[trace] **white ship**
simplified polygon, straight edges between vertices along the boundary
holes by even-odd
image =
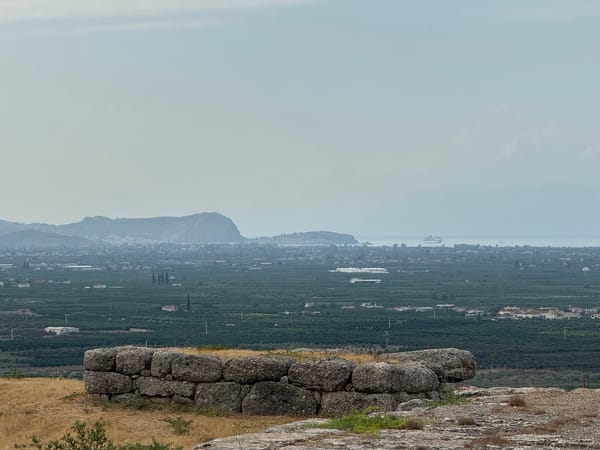
[[[439,244],[443,242],[443,239],[439,236],[434,236],[430,234],[430,235],[424,238],[423,242],[428,243],[435,243]]]

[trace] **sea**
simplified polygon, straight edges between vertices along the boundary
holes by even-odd
[[[361,236],[359,235],[355,237],[360,243],[372,246],[392,246],[395,244],[400,245],[404,244],[409,247],[415,247],[419,246],[426,247],[453,247],[457,245],[475,245],[499,247],[514,247],[519,246],[569,248],[579,248],[600,247],[600,236],[441,236],[442,243],[430,242],[424,242],[425,236]]]

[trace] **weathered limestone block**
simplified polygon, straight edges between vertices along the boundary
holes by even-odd
[[[185,405],[192,405],[194,404],[194,400],[190,398],[176,395],[172,397],[171,401],[176,404]]]
[[[249,394],[245,396],[242,402],[242,412],[246,414],[257,415],[283,415],[298,416],[315,415],[318,407],[315,397],[312,391],[288,384],[283,384],[276,382],[266,381],[256,383],[252,388]]]
[[[198,383],[215,382],[220,380],[222,375],[222,365],[218,358],[210,356],[202,356],[181,354],[177,354],[172,362],[172,376],[176,380],[188,381]]]
[[[419,363],[407,363],[397,365],[403,372],[402,377],[403,381],[402,390],[410,394],[415,393],[421,393],[433,391],[438,387],[439,381],[437,376],[434,371]]]
[[[177,354],[173,352],[155,351],[152,357],[151,368],[151,376],[159,378],[163,378],[171,374],[172,363]]]
[[[116,354],[116,372],[129,375],[139,374],[144,370],[149,370],[152,359],[152,356],[155,350],[150,348],[140,347],[123,348]]]
[[[117,348],[102,348],[85,351],[83,366],[85,371],[96,371],[109,372],[115,370],[115,359],[119,349]]]
[[[353,370],[352,377],[352,385],[356,391],[370,393],[376,393],[399,392],[403,390],[403,376],[404,372],[396,365],[381,362],[377,363],[370,363],[359,365]]]
[[[350,380],[355,364],[350,361],[342,359],[318,359],[304,361],[292,364],[288,372],[288,376],[289,382],[309,389],[320,391],[335,391],[344,389]]]
[[[400,397],[396,394],[387,393],[377,394],[369,394],[357,392],[341,392],[327,392],[322,394],[320,413],[321,415],[330,417],[342,415],[357,411],[361,411],[368,407],[375,407],[383,411],[393,411],[404,397]]]
[[[182,397],[193,397],[195,390],[195,384],[190,382],[180,381],[169,381],[162,379],[151,377],[139,377],[135,383],[140,394],[148,396],[169,397],[176,395]]]
[[[223,365],[223,377],[225,381],[233,381],[245,384],[250,384],[262,381],[279,381],[283,376],[287,375],[288,370],[293,361],[291,358],[271,356],[249,356],[247,357],[238,357],[227,360]]]
[[[167,405],[171,403],[171,399],[164,397],[155,397],[141,396],[142,399],[150,402],[151,403],[158,405]]]
[[[425,407],[427,404],[425,400],[423,399],[415,398],[399,404],[396,409],[398,411],[408,411],[412,410],[416,408]]]
[[[432,400],[439,400],[442,398],[438,390],[434,391],[433,391],[417,393],[407,394],[409,397],[409,399],[413,399]]]
[[[113,372],[87,371],[84,374],[85,389],[88,394],[107,394],[112,395],[128,393],[134,391],[133,380],[128,376]]]
[[[214,408],[221,411],[230,412],[241,412],[241,408],[243,395],[242,386],[234,382],[219,382],[217,383],[199,383],[196,390],[195,403],[199,408]]]
[[[133,402],[140,399],[141,398],[139,394],[133,393],[127,393],[123,394],[114,395],[109,399],[112,401],[122,403],[126,403]]]
[[[444,348],[442,349],[431,349],[408,352],[392,353],[386,356],[395,358],[402,362],[409,362],[407,361],[419,362],[434,371],[440,380],[446,382],[458,382],[475,377],[476,367],[475,358],[471,352],[454,348]]]

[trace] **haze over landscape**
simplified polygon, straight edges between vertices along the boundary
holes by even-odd
[[[600,0],[0,0],[0,449],[170,450],[452,448],[600,448],[600,136],[597,124],[600,110]]]
[[[244,236],[261,236],[309,230],[333,230],[366,237],[409,235],[595,235],[600,213],[594,204],[600,193],[600,141],[597,135],[600,19],[600,5],[593,0],[422,1],[374,0],[181,0],[177,2],[112,0],[96,3],[71,0],[0,1],[0,52],[3,56],[0,82],[4,87],[0,108],[2,219],[17,222],[72,223],[87,216],[132,217],[183,216],[214,210],[231,218]]]

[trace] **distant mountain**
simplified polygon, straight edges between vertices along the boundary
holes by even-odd
[[[220,243],[235,243],[244,241],[237,227],[229,218],[217,213],[201,213],[183,217],[166,217],[131,219],[112,219],[105,217],[89,217],[77,223],[58,226],[56,231],[62,234],[113,243],[137,242],[142,243],[166,243],[189,244]]]
[[[2,220],[0,220],[0,235],[1,235],[17,231],[24,229],[24,225],[22,224],[10,222]]]
[[[71,249],[80,248],[88,248],[94,244],[90,240],[82,238],[62,235],[54,233],[50,233],[33,230],[23,230],[0,235],[0,249],[56,249],[67,248]]]
[[[145,244],[162,243],[185,244],[234,243],[252,242],[279,245],[350,245],[358,243],[352,235],[324,231],[284,234],[279,236],[254,239],[249,240],[242,236],[232,220],[218,213],[201,213],[182,217],[130,218],[113,219],[101,216],[88,217],[79,222],[62,225],[55,225],[39,223],[27,224],[0,221],[0,237],[5,247],[20,248],[63,246],[88,246],[92,243],[117,245],[124,244]]]
[[[188,244],[221,243],[235,243],[244,241],[237,227],[229,218],[217,213],[201,213],[183,217],[166,217],[131,219],[112,219],[105,217],[88,217],[79,222],[63,225],[54,225],[37,223],[31,224],[23,224],[0,221],[0,236],[17,231],[32,231],[86,239],[92,241],[113,244],[136,243],[165,243]]]
[[[287,234],[271,237],[264,237],[255,239],[255,242],[278,245],[354,245],[359,243],[352,235],[325,231],[313,231],[311,232],[302,232]]]

